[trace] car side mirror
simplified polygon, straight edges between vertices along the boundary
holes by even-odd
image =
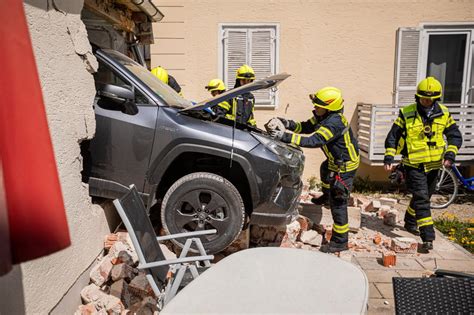
[[[104,98],[117,104],[122,105],[127,102],[133,102],[135,97],[134,92],[131,87],[126,87],[109,84],[104,84],[106,85],[102,85],[98,91],[98,95],[102,98]]]
[[[105,84],[99,88],[97,93],[100,97],[97,103],[97,105],[105,109],[112,110],[118,110],[126,114],[130,115],[134,115],[138,113],[138,109],[135,103],[135,94],[132,87],[125,86],[118,86],[109,84]]]

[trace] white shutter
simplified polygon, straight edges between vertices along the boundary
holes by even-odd
[[[224,81],[228,90],[234,88],[235,80],[236,73],[238,68],[244,64],[248,64],[248,59],[247,55],[248,47],[247,35],[248,31],[245,29],[226,29],[224,36]]]
[[[275,33],[275,29],[255,29],[249,31],[250,52],[249,57],[249,64],[254,70],[256,74],[256,79],[261,79],[269,76],[275,74],[275,47],[274,43]],[[274,92],[269,89],[252,92],[256,99],[256,105],[267,105],[274,104]]]
[[[420,29],[416,28],[400,28],[397,33],[397,43],[396,66],[395,80],[394,103],[399,104],[409,104],[414,102],[414,96],[416,89],[419,69],[418,68],[418,64],[420,45]]]

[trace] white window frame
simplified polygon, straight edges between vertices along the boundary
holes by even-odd
[[[224,57],[224,43],[225,37],[224,33],[226,28],[256,29],[267,29],[271,28],[274,29],[275,33],[274,46],[275,44],[275,55],[274,70],[275,74],[279,73],[279,63],[280,31],[280,27],[279,23],[218,23],[218,30],[218,72],[219,76],[225,81],[226,72],[224,68]],[[254,109],[277,109],[279,104],[279,95],[278,91],[275,91],[274,100],[274,104],[263,105],[256,104]],[[229,90],[232,87],[228,87]]]
[[[474,93],[471,86],[474,86],[474,82],[470,82],[471,73],[473,64],[474,61],[472,59],[474,47],[474,23],[420,23],[421,30],[420,37],[420,50],[418,62],[418,82],[426,77],[427,63],[429,44],[429,39],[430,35],[454,35],[463,34],[467,35],[466,40],[465,55],[462,88],[462,92],[461,103],[468,103],[469,99],[469,93]]]

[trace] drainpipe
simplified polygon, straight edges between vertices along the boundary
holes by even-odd
[[[133,4],[134,4],[138,7],[145,13],[149,16],[153,23],[154,22],[158,22],[162,20],[164,16],[164,14],[153,4],[152,0],[132,0]]]

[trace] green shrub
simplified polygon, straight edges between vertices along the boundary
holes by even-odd
[[[474,254],[474,218],[466,222],[460,220],[453,214],[446,212],[441,216],[434,220],[435,227],[440,231],[447,236],[449,240],[453,241],[459,244],[470,252]]]

